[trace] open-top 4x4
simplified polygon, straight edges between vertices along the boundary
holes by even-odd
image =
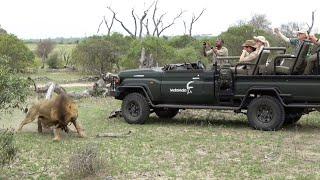
[[[121,109],[124,119],[129,123],[133,123],[142,124],[147,120],[151,112],[155,112],[159,117],[168,118],[174,117],[179,111],[179,109],[203,109],[232,110],[239,113],[243,112],[247,113],[249,124],[254,128],[264,130],[278,130],[285,123],[293,123],[299,120],[303,113],[308,113],[316,108],[320,107],[320,77],[318,65],[316,67],[314,75],[302,75],[303,69],[299,68],[304,63],[310,44],[309,42],[304,42],[301,46],[300,50],[297,56],[285,54],[286,49],[277,47],[265,48],[261,51],[260,56],[254,64],[238,64],[235,68],[214,66],[207,71],[205,67],[200,61],[194,63],[172,64],[159,68],[131,70],[120,72],[118,76],[114,78],[111,86],[116,99],[123,100]],[[238,66],[251,66],[250,70],[244,73],[240,73]],[[318,63],[319,65],[319,51],[317,51],[318,57]]]

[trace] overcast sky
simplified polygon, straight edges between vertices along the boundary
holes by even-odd
[[[0,25],[9,32],[25,39],[32,38],[76,37],[80,37],[89,36],[97,34],[98,26],[104,15],[108,20],[112,14],[107,10],[106,6],[111,6],[117,13],[118,18],[122,20],[130,28],[134,27],[131,15],[131,9],[134,8],[140,17],[143,12],[143,10],[151,4],[154,0],[1,0],[0,7]],[[208,34],[217,35],[222,32],[227,30],[228,27],[240,20],[249,20],[253,14],[266,14],[268,19],[272,22],[272,27],[276,27],[283,23],[292,21],[297,22],[311,22],[311,11],[316,10],[316,19],[314,31],[319,32],[320,26],[320,0],[299,1],[295,0],[287,1],[274,0],[258,1],[239,1],[223,0],[219,1],[209,0],[193,0],[187,1],[159,0],[159,14],[166,12],[165,23],[168,23],[181,9],[186,11],[173,27],[164,32],[165,35],[169,35],[184,34],[183,20],[190,22],[193,13],[198,14],[203,8],[207,8],[204,14],[194,26],[193,34]],[[120,32],[126,34],[116,21],[112,31]],[[102,28],[102,33],[106,32],[106,28]]]

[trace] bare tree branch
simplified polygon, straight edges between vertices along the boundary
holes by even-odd
[[[157,22],[155,16],[157,10],[157,6],[158,2],[157,0],[154,7],[154,9],[152,17],[153,23],[155,27],[155,28],[152,34],[154,36],[156,31],[158,31],[158,30],[157,26],[158,28]]]
[[[114,11],[111,7],[107,7],[113,14],[114,12],[114,19],[121,24],[122,28],[132,37],[135,38],[136,36],[125,26],[123,22],[116,17],[116,13]]]
[[[193,14],[190,24],[189,32],[189,36],[192,36],[192,29],[194,24],[202,15],[206,9],[203,9],[199,15],[197,17]]]
[[[179,17],[180,19],[181,15],[185,12],[181,10],[179,14],[175,17],[174,18],[171,23],[161,29],[157,35],[159,37],[163,31],[172,26]]]
[[[142,36],[143,29],[144,25],[143,27],[144,23],[144,20],[147,16],[149,11],[155,3],[155,1],[153,1],[149,7],[145,10],[144,11],[142,17],[141,15],[141,19],[140,17],[136,15],[136,16],[139,20],[139,38],[143,37]]]
[[[183,21],[184,27],[184,35],[186,35],[186,31],[187,27],[186,28],[186,23],[187,22]]]
[[[108,30],[107,31],[107,36],[109,36],[111,32],[112,27],[114,23],[116,13],[110,8],[112,7],[108,7],[108,8],[112,13],[113,14],[112,17],[110,24],[110,26],[105,16],[103,16],[103,18],[100,24],[99,25],[97,32],[98,33],[99,33],[101,26],[103,23],[104,22]]]
[[[140,20],[140,27],[139,38],[143,37],[142,36],[143,26],[143,21],[146,17],[148,12],[148,10],[145,10],[143,15]]]
[[[159,26],[162,22],[163,17],[167,14],[165,13],[163,14],[156,20],[154,18],[154,26],[155,28],[153,32],[153,36],[155,36],[157,34],[158,36],[159,32]]]
[[[104,20],[102,20],[98,27],[97,33],[99,33],[102,23],[103,25]]]
[[[314,17],[315,11],[312,11],[312,19],[311,26],[310,26],[307,24],[309,28],[308,29],[307,33],[310,34],[314,25]]]
[[[148,36],[150,35],[149,26],[149,19],[146,19],[146,23],[143,23],[144,27],[145,27],[147,32],[146,33],[147,37]]]
[[[115,13],[114,12],[111,20],[110,27],[108,24],[105,17],[104,16],[104,21],[107,27],[108,31],[107,36],[109,36],[114,22],[115,17]]]
[[[137,34],[137,26],[136,15],[134,13],[134,9],[133,8],[131,12],[134,22],[134,26],[135,24],[134,28],[135,27],[134,33],[135,38]]]

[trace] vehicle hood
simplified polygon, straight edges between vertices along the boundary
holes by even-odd
[[[126,78],[136,78],[153,77],[158,76],[163,72],[161,68],[159,67],[155,68],[151,68],[139,69],[126,70],[119,73],[119,76],[121,79]]]

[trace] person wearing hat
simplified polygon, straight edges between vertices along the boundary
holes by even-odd
[[[264,47],[270,47],[270,44],[269,43],[264,36],[254,36],[253,39],[255,40],[258,52],[258,54],[261,52]]]
[[[257,46],[255,41],[253,40],[246,40],[246,42],[242,44],[243,49],[242,52],[242,53],[239,60],[241,64],[245,62],[250,63],[254,62],[257,58],[259,54],[260,53],[256,50],[258,46]]]
[[[224,41],[222,39],[218,39],[216,42],[215,47],[211,47],[210,43],[206,43],[206,42],[202,45],[204,45],[203,52],[204,56],[208,56],[212,54],[213,58],[213,63],[217,62],[218,65],[223,65],[229,62],[225,61],[226,60],[217,60],[217,57],[221,57],[228,56],[228,50],[227,48],[222,45],[224,45]]]
[[[245,43],[242,44],[243,49],[239,60],[239,63],[248,63],[253,64],[256,60],[258,58],[259,54],[257,50],[257,46],[255,40],[246,40]],[[237,73],[247,75],[248,73],[252,68],[252,66],[250,65],[242,65],[237,67]]]
[[[275,28],[274,31],[276,34],[277,35],[286,42],[291,44],[291,45],[295,46],[295,54],[296,56],[299,52],[300,46],[303,42],[303,41],[308,39],[308,36],[307,31],[303,30],[296,31],[297,37],[295,38],[289,38],[285,36],[280,32],[278,28]]]

